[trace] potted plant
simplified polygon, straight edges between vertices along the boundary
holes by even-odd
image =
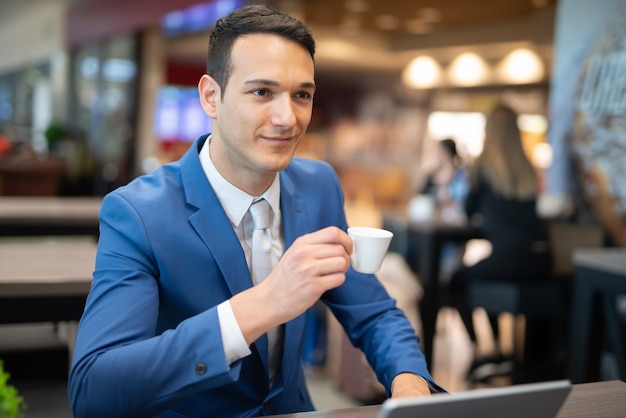
[[[67,130],[61,124],[52,123],[46,128],[44,132],[44,136],[46,139],[49,150],[53,150],[58,147],[58,146],[67,136]]]
[[[10,377],[9,373],[4,371],[4,368],[2,360],[0,360],[0,417],[5,418],[23,418],[26,407],[24,400],[18,393],[17,389],[14,386],[7,384]]]

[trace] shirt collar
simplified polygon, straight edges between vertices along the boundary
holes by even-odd
[[[199,154],[201,165],[207,177],[232,224],[236,227],[238,227],[253,201],[265,198],[268,202],[274,215],[280,219],[280,184],[278,172],[276,175],[273,182],[267,190],[260,196],[253,196],[236,187],[225,179],[218,171],[211,160],[209,150],[211,140],[211,136],[209,136],[202,147]]]

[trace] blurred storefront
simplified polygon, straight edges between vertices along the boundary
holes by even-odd
[[[67,94],[64,82],[66,75],[64,44],[64,32],[66,5],[63,0],[44,2],[4,2],[0,7],[0,52],[4,58],[0,62],[0,137],[0,194],[56,194],[60,187],[64,168],[61,159],[48,158],[49,142],[56,138],[54,129],[50,130],[54,120],[64,120],[66,116],[65,101]]]
[[[312,27],[318,43],[317,62],[318,87],[312,123],[298,155],[329,160],[341,175],[348,199],[363,199],[380,208],[403,208],[414,191],[423,167],[428,167],[432,145],[445,135],[455,137],[468,160],[481,148],[480,119],[494,102],[504,100],[524,114],[545,119],[550,75],[554,1],[547,1],[532,7],[520,0],[494,10],[507,23],[489,22],[452,8],[447,19],[435,10],[419,9],[418,17],[435,30],[418,33],[415,24],[407,36],[399,27],[382,29],[366,16],[381,7],[389,14],[398,12],[399,5],[382,6],[380,1],[370,1],[370,10],[352,10],[355,1],[340,7],[347,17],[362,16],[348,24],[322,12],[312,1],[272,1],[268,2],[302,18]],[[73,158],[74,183],[70,182],[64,192],[101,194],[164,162],[177,158],[198,134],[210,130],[210,122],[199,109],[194,87],[203,71],[208,32],[218,17],[243,4],[244,0],[184,1],[94,1],[56,0],[49,21],[40,13],[22,20],[22,25],[51,27],[57,41],[36,59],[16,61],[14,68],[5,71],[0,65],[0,122],[14,141],[31,145],[35,154],[42,155],[51,150],[44,134],[47,127],[59,127],[66,135],[66,147],[57,150],[63,159]],[[429,75],[413,65],[416,58],[429,56],[436,73]],[[534,131],[526,136],[530,155],[537,144],[545,144],[545,133]],[[540,67],[528,78],[519,78],[532,72],[520,70],[530,54]],[[40,80],[23,88],[14,80],[31,80],[36,71]],[[21,16],[31,15],[33,8],[22,7]],[[448,128],[459,127],[454,131],[441,131],[441,119]],[[520,18],[506,20],[512,9]],[[14,25],[12,37],[19,37],[20,30]],[[419,85],[409,75],[417,70]],[[25,41],[27,48],[40,38]]]
[[[92,160],[92,171],[96,179],[93,192],[97,194],[102,194],[120,185],[124,184],[134,176],[133,172],[138,101],[137,94],[139,71],[139,38],[134,35],[126,35],[79,47],[71,55],[70,100],[70,113],[72,117],[69,124],[76,136],[75,141],[86,147]]]

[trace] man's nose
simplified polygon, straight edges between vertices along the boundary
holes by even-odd
[[[296,114],[295,104],[290,96],[291,95],[282,95],[279,97],[277,97],[273,107],[272,122],[274,125],[281,126],[291,126],[295,125],[297,119]]]

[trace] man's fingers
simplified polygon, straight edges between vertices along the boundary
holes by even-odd
[[[333,273],[331,274],[325,275],[318,278],[321,283],[322,287],[328,290],[333,289],[342,285],[345,281],[345,273]]]
[[[352,250],[352,241],[347,233],[336,227],[327,227],[303,236],[302,239],[308,244],[338,244],[342,246],[349,255]]]
[[[315,246],[314,258],[319,259],[323,259],[337,257],[343,257],[347,259],[349,255],[344,246],[339,244],[324,244]]]
[[[343,274],[347,271],[350,266],[350,262],[348,256],[342,256],[340,257],[333,257],[327,258],[320,260],[316,263],[317,270],[315,276],[325,276],[331,274],[338,273]]]

